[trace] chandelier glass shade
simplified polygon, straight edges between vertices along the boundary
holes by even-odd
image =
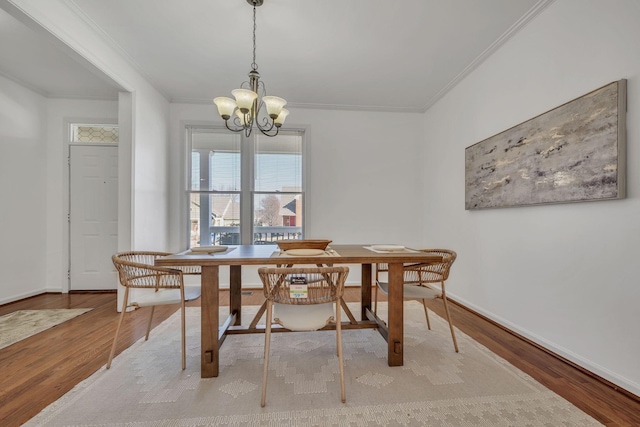
[[[253,8],[253,61],[251,65],[251,70],[248,74],[249,80],[242,83],[240,88],[230,91],[235,99],[224,97],[217,97],[212,100],[217,107],[219,115],[224,120],[226,128],[234,132],[244,132],[247,137],[251,134],[254,124],[265,136],[276,136],[289,113],[284,107],[287,102],[282,98],[275,96],[267,96],[264,83],[260,79],[256,58],[256,7],[261,6],[264,0],[246,0]]]

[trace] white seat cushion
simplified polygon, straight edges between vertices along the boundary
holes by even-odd
[[[130,301],[130,305],[136,305],[141,307],[157,305],[176,304],[181,302],[180,289],[160,289],[157,291],[150,289],[136,289],[135,296]],[[185,301],[188,301],[199,298],[201,294],[201,290],[200,286],[185,286]]]
[[[326,325],[328,319],[334,315],[334,303],[329,303],[306,305],[295,305],[274,303],[274,320],[286,328],[295,331],[311,331],[320,329]]]
[[[201,296],[201,286],[199,285],[185,285],[185,301],[189,301],[197,299]]]
[[[439,289],[435,289],[427,286],[411,285],[404,285],[403,291],[403,295],[404,299],[423,299],[434,298],[440,296],[442,292]],[[378,282],[379,288],[384,294],[388,294],[388,287],[389,287],[387,282]]]

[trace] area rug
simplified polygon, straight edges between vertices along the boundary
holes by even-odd
[[[24,339],[74,318],[93,309],[91,308],[83,308],[79,309],[54,309],[32,310],[19,310],[9,314],[0,317],[0,349],[4,348]]]
[[[140,340],[115,359],[110,370],[102,368],[24,425],[30,426],[305,426],[592,426],[601,424],[461,332],[457,331],[460,352],[455,354],[447,323],[436,315],[432,315],[432,331],[427,330],[422,305],[412,302],[405,302],[405,362],[403,367],[389,367],[386,360],[387,344],[376,330],[343,330],[347,402],[341,403],[334,331],[283,333],[273,334],[266,408],[260,407],[264,336],[260,334],[229,336],[221,349],[220,376],[201,380],[199,372],[199,308],[187,308],[187,370],[181,371],[179,313],[175,314],[152,331],[149,341]],[[248,307],[243,309],[243,320],[251,321],[251,313]],[[378,312],[385,317],[386,305],[381,305]]]

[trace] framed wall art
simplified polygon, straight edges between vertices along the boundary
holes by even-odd
[[[625,143],[626,93],[626,80],[620,80],[604,86],[471,146],[465,149],[465,209],[470,210],[543,204],[618,199],[626,197],[625,181],[626,175]]]

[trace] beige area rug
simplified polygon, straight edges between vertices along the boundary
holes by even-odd
[[[427,330],[421,305],[414,302],[405,302],[405,363],[403,367],[388,367],[386,359],[387,344],[376,330],[348,330],[343,332],[347,402],[341,403],[334,331],[273,334],[266,408],[260,407],[264,336],[260,334],[229,336],[221,349],[220,376],[201,380],[199,373],[199,308],[188,308],[187,371],[180,370],[179,312],[157,327],[147,342],[139,341],[115,359],[111,369],[102,368],[28,422],[27,426],[279,426],[592,426],[600,424],[565,400],[547,389],[461,332],[457,332],[460,353],[455,354],[447,322],[433,314],[431,331]],[[250,321],[253,307],[246,307],[243,320]]]
[[[4,348],[24,339],[74,318],[93,309],[91,308],[83,308],[81,309],[53,309],[31,310],[20,310],[0,317],[0,349]]]

